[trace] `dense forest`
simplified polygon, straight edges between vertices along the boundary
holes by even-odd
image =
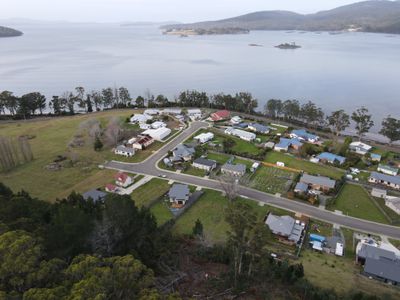
[[[0,37],[12,37],[21,36],[23,34],[22,32],[8,27],[0,26]]]
[[[287,11],[261,11],[223,20],[203,22],[188,24],[167,25],[162,28],[169,29],[191,29],[230,28],[234,27],[249,30],[295,30],[318,31],[329,31],[354,30],[368,32],[379,32],[400,34],[399,18],[400,18],[400,1],[364,1],[313,14],[309,14],[305,15]]]
[[[193,226],[193,235],[184,237],[173,236],[171,230],[172,222],[158,228],[155,219],[147,208],[138,209],[130,197],[111,194],[102,202],[85,201],[81,195],[72,193],[68,198],[49,203],[32,198],[25,192],[15,193],[0,183],[0,299],[178,299],[192,297],[200,287],[210,295],[243,296],[247,299],[358,299],[381,299],[376,296],[367,296],[360,293],[338,296],[332,291],[322,290],[313,286],[305,279],[302,265],[273,259],[265,246],[273,238],[268,229],[257,217],[251,206],[231,200],[226,212],[226,220],[230,226],[227,244],[218,246],[207,246],[202,243],[202,224],[198,220]],[[195,286],[191,286],[191,280],[182,275],[183,266],[192,261],[216,264],[224,267],[217,277],[197,281]]]

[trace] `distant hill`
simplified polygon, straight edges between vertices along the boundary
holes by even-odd
[[[20,31],[10,28],[2,26],[0,26],[0,37],[10,37],[21,36],[23,33]]]
[[[316,31],[340,31],[345,30],[371,32],[400,33],[400,0],[394,1],[377,0],[373,1],[365,1],[336,8],[331,10],[305,15],[287,11],[264,11],[252,13],[232,18],[215,21],[211,21],[188,24],[179,24],[164,26],[163,28],[167,30],[200,29],[223,28],[240,28],[248,30],[293,30]]]

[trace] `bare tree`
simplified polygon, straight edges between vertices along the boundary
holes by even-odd
[[[238,196],[238,179],[235,178],[231,176],[225,175],[224,176],[220,176],[219,179],[220,184],[227,198],[231,201],[235,200]]]
[[[119,118],[114,117],[112,118],[111,118],[108,124],[104,134],[105,138],[105,141],[108,146],[112,147],[117,145],[121,138],[122,134],[121,122]]]

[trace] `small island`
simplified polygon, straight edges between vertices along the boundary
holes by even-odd
[[[275,48],[284,49],[297,49],[302,47],[300,45],[296,45],[293,41],[292,43],[285,43],[275,46]]]
[[[8,27],[0,26],[0,37],[15,37],[23,35],[23,33],[22,32]]]
[[[252,47],[263,47],[263,45],[252,43],[250,43],[249,46]]]
[[[210,28],[206,29],[200,28],[170,28],[163,31],[164,36],[165,35],[177,35],[183,37],[191,36],[196,35],[213,35],[234,34],[248,34],[250,31],[246,29],[240,28]]]

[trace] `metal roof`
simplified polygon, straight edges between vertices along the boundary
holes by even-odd
[[[315,176],[307,174],[303,174],[301,178],[300,177],[300,182],[307,183],[305,184],[317,185],[330,188],[334,188],[336,184],[336,181],[331,179],[327,177],[321,176]]]
[[[243,164],[233,164],[227,163],[222,166],[222,170],[229,171],[227,172],[232,172],[245,173],[246,171],[246,166]]]
[[[323,152],[316,157],[323,160],[326,160],[332,163],[335,163],[333,162],[337,161],[341,164],[343,164],[345,162],[346,158],[332,153],[327,152]]]
[[[400,282],[400,261],[396,260],[392,260],[384,258],[374,259],[376,258],[367,258],[365,263],[364,272],[382,278],[395,282]]]
[[[194,163],[210,167],[213,167],[216,163],[216,161],[215,160],[211,160],[203,158],[198,158],[192,163]]]
[[[385,181],[393,184],[400,185],[400,176],[393,176],[380,173],[376,172],[371,172],[371,173],[370,177],[377,180],[381,181]]]
[[[169,191],[168,196],[169,194],[169,197],[175,200],[187,200],[189,196],[190,192],[188,185],[178,184],[173,184],[173,185]]]

